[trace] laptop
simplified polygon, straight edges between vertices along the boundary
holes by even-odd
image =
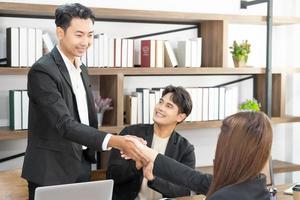
[[[98,181],[79,183],[70,184],[66,184],[50,186],[38,187],[35,192],[35,200],[111,200],[112,198],[113,186],[113,180],[104,180],[102,181]]]

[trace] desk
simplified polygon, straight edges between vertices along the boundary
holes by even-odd
[[[0,200],[27,200],[28,198],[28,192],[27,181],[23,179],[20,177],[21,173],[20,169],[17,170],[3,171],[0,172]]]
[[[277,196],[277,200],[293,200],[293,199],[292,195],[287,195],[282,192],[293,185],[291,184],[283,184],[285,185],[280,185],[276,186],[276,187],[278,191]],[[202,200],[206,197],[202,195],[196,195],[194,196],[184,197],[176,198],[176,200]]]
[[[17,170],[1,171],[0,174],[0,200],[27,200],[28,198],[28,191],[27,182],[25,179],[21,178],[21,169],[15,169]],[[91,178],[93,180],[104,180],[106,176],[106,171],[104,170],[99,170],[95,171],[92,171]]]
[[[278,190],[277,199],[278,200],[293,200],[293,196],[291,195],[287,195],[282,192],[293,185],[291,184],[286,184],[284,185],[280,185],[276,186],[277,190]]]
[[[0,200],[27,200],[28,198],[28,193],[27,182],[23,179],[20,176],[21,172],[20,168],[19,170],[15,170],[5,171],[0,172]],[[287,195],[283,194],[283,191],[288,188],[292,186],[292,184],[287,184],[283,185],[276,186],[277,190],[278,188],[277,200],[293,200],[293,198],[291,195]],[[177,198],[176,200],[203,200],[205,196],[201,195],[195,195],[197,196],[193,196]],[[94,178],[92,174],[92,176],[95,180],[99,180],[99,177],[103,178],[103,172],[98,170],[98,174],[94,174]]]

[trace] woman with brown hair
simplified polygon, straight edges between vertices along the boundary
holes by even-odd
[[[220,133],[217,144],[214,162],[214,174],[213,179],[211,176],[189,168],[142,145],[138,145],[140,149],[151,161],[144,168],[144,176],[151,182],[156,176],[183,186],[198,193],[207,194],[207,200],[241,200],[269,200],[270,198],[266,185],[266,176],[260,173],[267,162],[270,154],[272,143],[272,129],[269,118],[263,112],[241,112],[230,116],[223,120]]]

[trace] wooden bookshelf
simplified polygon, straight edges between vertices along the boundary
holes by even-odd
[[[227,53],[229,52],[227,42],[228,24],[253,24],[262,25],[266,24],[266,16],[234,15],[199,13],[159,11],[122,9],[104,8],[92,8],[98,21],[114,21],[164,23],[189,24],[198,26],[198,34],[203,38],[202,51],[202,65],[207,67],[195,68],[188,68],[184,67],[172,68],[88,68],[88,72],[90,76],[98,76],[99,84],[98,88],[101,96],[110,96],[113,100],[115,109],[107,114],[104,121],[105,126],[101,127],[100,130],[112,133],[119,133],[127,124],[123,125],[124,97],[124,76],[159,76],[172,75],[181,76],[204,75],[254,75],[254,88],[255,98],[264,105],[265,96],[264,98],[265,69],[253,67],[233,68],[227,67]],[[285,95],[284,90],[285,77],[286,73],[300,73],[300,68],[287,69],[283,68],[279,69],[274,68],[272,71],[273,75],[273,106],[272,111],[273,115],[272,124],[300,122],[300,117],[285,116],[284,99]],[[34,18],[44,18],[53,19],[55,10],[57,5],[18,3],[0,2],[0,16]],[[178,125],[177,130],[197,129],[206,128],[219,128],[222,122],[218,120],[216,121],[186,122]],[[7,128],[0,128],[0,141],[20,139],[27,137],[27,131],[13,131]],[[278,173],[294,171],[300,171],[300,165],[277,160],[273,160],[274,173]],[[26,75],[30,68],[24,66],[19,68],[7,67],[0,67],[0,75]],[[279,25],[300,24],[300,17],[274,17],[273,20],[274,25]],[[201,171],[208,172],[212,172],[212,166],[200,167]]]
[[[161,23],[165,22],[167,23],[171,22],[182,23],[194,23],[196,24],[203,21],[207,21],[222,20],[232,23],[262,24],[266,24],[266,16],[242,15],[230,15],[206,13],[177,12],[165,11],[136,10],[126,9],[102,8],[96,8],[92,8],[97,20],[108,20],[129,21],[154,22]],[[16,3],[2,2],[0,5],[0,12],[2,16],[15,16],[24,17],[47,18],[54,18],[54,12],[58,5],[37,4],[23,3]],[[274,25],[281,25],[296,24],[300,23],[300,17],[281,17],[277,16],[279,17],[274,17],[273,21]]]
[[[300,164],[297,164],[289,162],[278,160],[272,160],[273,172],[274,173],[284,173],[289,172],[300,171]],[[204,173],[208,173],[212,174],[213,172],[213,166],[200,166],[202,167],[197,167],[196,169]]]

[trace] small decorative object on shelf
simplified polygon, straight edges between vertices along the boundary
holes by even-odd
[[[102,126],[103,116],[105,112],[105,111],[110,110],[112,110],[113,109],[112,104],[112,99],[110,98],[102,98],[101,96],[97,96],[94,100],[95,103],[95,107],[97,112],[98,122],[98,126]]]
[[[232,49],[231,50],[231,52],[233,59],[235,67],[242,67],[246,66],[247,60],[248,60],[248,56],[250,52],[250,48],[251,46],[248,42],[246,39],[244,42],[243,40],[241,44],[239,44],[235,41],[234,41],[232,46],[228,48]]]
[[[262,104],[258,103],[256,99],[247,99],[245,102],[241,103],[239,109],[242,111],[260,111],[261,105]]]

